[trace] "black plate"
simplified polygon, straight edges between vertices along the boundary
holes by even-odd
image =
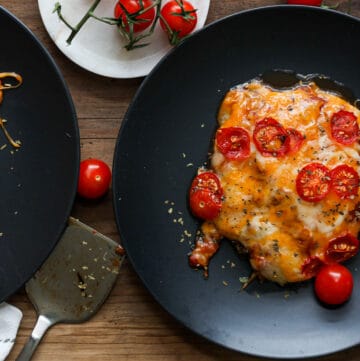
[[[241,285],[239,277],[249,275],[248,261],[239,257],[226,241],[211,263],[209,280],[204,280],[201,272],[190,269],[186,258],[199,223],[189,213],[187,203],[188,188],[197,168],[207,161],[207,154],[216,125],[216,114],[223,97],[230,87],[253,78],[270,69],[289,69],[302,74],[321,73],[345,84],[360,98],[360,49],[357,45],[360,38],[360,20],[349,16],[317,8],[277,6],[242,12],[212,24],[190,38],[167,56],[144,81],[127,112],[119,136],[115,156],[113,185],[116,216],[120,235],[133,266],[150,292],[166,310],[190,329],[212,341],[232,349],[259,356],[295,358],[327,354],[359,343],[360,303],[360,275],[355,267],[360,267],[359,257],[348,265],[354,271],[356,287],[350,302],[337,309],[327,309],[316,302],[311,282],[284,288],[268,283],[254,283],[245,291],[239,292]],[[173,222],[182,217],[184,225]],[[189,238],[185,235],[185,231],[193,235]]]
[[[51,252],[64,228],[74,200],[76,188],[79,157],[79,135],[74,107],[65,83],[55,63],[33,34],[18,20],[5,9],[0,7],[0,23],[1,41],[0,72],[11,71],[19,73],[23,78],[23,84],[17,89],[4,91],[4,98],[0,108],[0,116],[8,120],[7,128],[13,138],[21,140],[23,146],[17,151],[13,151],[9,145],[0,152],[1,175],[0,180],[1,208],[0,236],[0,300],[4,300],[28,280]],[[0,131],[0,146],[8,142]]]

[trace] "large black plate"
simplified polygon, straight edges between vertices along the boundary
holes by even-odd
[[[119,136],[115,156],[113,185],[116,216],[120,234],[130,260],[145,285],[162,306],[177,319],[197,333],[223,346],[249,354],[272,357],[291,358],[321,355],[343,349],[359,343],[360,306],[360,275],[355,268],[360,266],[359,258],[348,265],[355,274],[355,290],[350,302],[337,309],[327,309],[316,302],[311,282],[284,288],[268,283],[254,283],[245,291],[239,292],[241,285],[238,277],[248,275],[250,270],[246,259],[240,259],[226,242],[211,263],[209,280],[204,280],[201,273],[190,269],[187,262],[188,242],[179,242],[185,229],[194,236],[198,224],[187,209],[187,192],[197,167],[207,161],[207,155],[216,124],[216,114],[222,99],[229,88],[250,79],[267,70],[278,68],[292,70],[302,74],[324,74],[350,87],[356,96],[360,98],[360,48],[356,45],[360,37],[360,20],[335,12],[316,8],[277,6],[242,12],[212,24],[190,38],[168,55],[144,81],[127,112]],[[184,222],[184,227],[172,220],[181,216]],[[167,199],[174,204],[163,204]],[[167,213],[171,207],[174,213]],[[231,267],[233,261],[237,267]]]
[[[17,151],[13,152],[9,146],[0,152],[0,165],[1,169],[0,186],[1,205],[0,210],[0,288],[0,300],[4,300],[28,280],[51,252],[64,228],[72,206],[75,195],[79,158],[79,137],[75,112],[68,90],[56,65],[47,52],[35,37],[23,24],[7,11],[0,7],[0,31],[1,35],[0,50],[0,71],[14,71],[22,75],[23,83],[19,89],[4,91],[4,98],[0,108],[0,116],[8,120],[7,128],[14,138],[22,140],[23,146]],[[0,132],[0,146],[6,143],[5,137]]]

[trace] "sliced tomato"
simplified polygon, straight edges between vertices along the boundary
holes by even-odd
[[[344,234],[346,235],[339,236],[329,241],[327,248],[325,252],[325,261],[328,263],[343,262],[351,258],[357,254],[359,249],[359,240],[351,234]]]
[[[331,183],[330,170],[325,166],[319,163],[310,163],[301,169],[296,179],[296,188],[297,192],[302,199],[309,202],[317,202],[325,198],[329,192],[331,187]]]
[[[309,256],[304,262],[301,268],[302,273],[308,278],[311,278],[315,276],[320,270],[323,266],[324,264],[325,263],[316,256]]]
[[[331,134],[334,139],[339,143],[346,145],[352,145],[355,141],[359,139],[359,124],[358,126],[357,118],[354,113],[343,110],[341,110],[332,115],[330,123],[331,125]]]
[[[293,128],[287,128],[286,131],[290,139],[289,142],[290,142],[289,149],[290,147],[289,152],[291,154],[295,154],[301,147],[304,141],[304,135],[295,129]]]
[[[346,199],[353,198],[358,195],[359,183],[359,176],[355,169],[345,164],[343,164],[338,166],[331,170],[330,177],[331,175],[332,181],[331,186],[333,191],[342,199]]]
[[[223,192],[220,181],[216,174],[212,172],[205,172],[198,174],[194,179],[190,188],[190,193],[193,193],[200,190],[205,190],[209,191],[219,197],[223,196]]]
[[[255,126],[253,137],[255,145],[258,150],[263,156],[270,157],[281,157],[287,154],[290,148],[290,138],[287,133],[285,128],[278,122],[272,118],[266,118],[257,122]]]
[[[216,142],[217,146],[220,151],[227,159],[236,160],[242,160],[248,158],[250,154],[250,137],[247,131],[240,127],[229,127],[219,129],[216,134]]]
[[[218,216],[220,212],[222,204],[221,198],[212,192],[208,190],[199,190],[190,194],[190,207],[193,214],[197,217],[206,220],[212,220]]]
[[[190,207],[193,214],[197,217],[206,220],[212,220],[218,216],[220,212],[222,204],[222,200],[223,192],[220,181],[216,174],[212,172],[204,172],[197,175],[194,179],[191,185],[190,190]]]

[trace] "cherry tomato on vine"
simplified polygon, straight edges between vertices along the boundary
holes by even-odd
[[[325,198],[329,192],[331,188],[331,183],[330,170],[325,166],[319,163],[310,163],[301,169],[296,179],[296,189],[299,196],[304,200],[310,202],[317,202]]]
[[[110,184],[111,178],[111,171],[108,165],[102,161],[97,159],[90,159],[92,158],[81,161],[80,166],[78,184],[78,188],[77,190],[79,195],[84,198],[93,199],[99,198],[105,194],[108,190]]]
[[[354,113],[343,110],[341,110],[336,113],[332,115],[330,122],[331,130],[331,134],[334,139],[339,143],[345,145],[349,145],[353,144],[358,139],[360,134],[359,127],[357,120],[357,118]]]
[[[194,29],[197,23],[197,17],[196,10],[190,2],[185,0],[171,0],[163,6],[161,10],[161,14],[160,23],[162,28],[168,35],[171,43],[174,44],[180,39],[190,34]]]
[[[288,0],[287,2],[288,4],[305,5],[316,6],[320,6],[322,4],[322,0]]]
[[[355,237],[350,234],[346,234],[337,237],[329,241],[327,248],[324,255],[326,263],[343,262],[351,258],[357,254],[359,249],[359,240]]]
[[[228,159],[235,160],[242,160],[248,158],[250,154],[250,137],[247,131],[240,127],[229,127],[219,129],[216,134],[216,142],[217,146],[222,154]]]
[[[340,264],[336,264],[327,265],[321,268],[316,277],[315,282],[315,292],[317,296],[320,301],[329,305],[339,305],[343,303],[349,299],[352,293],[353,287],[353,277],[350,271],[344,266]]]
[[[154,7],[150,7],[154,4],[152,0],[119,0],[116,4],[114,10],[114,15],[117,19],[121,18],[122,21],[125,26],[126,31],[130,30],[128,18],[129,16],[134,23],[133,28],[133,32],[140,32],[144,30],[150,26],[154,20],[155,16],[155,11]]]
[[[345,164],[343,164],[338,166],[331,170],[330,175],[332,179],[332,183],[331,186],[333,191],[337,194],[340,199],[346,199],[353,198],[358,195],[359,184],[360,180],[359,181],[359,176],[355,169]]]

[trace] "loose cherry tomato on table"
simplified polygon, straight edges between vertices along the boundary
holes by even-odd
[[[197,217],[206,220],[212,220],[218,216],[220,212],[222,204],[222,200],[223,192],[220,182],[218,178],[214,173],[210,172],[204,172],[196,176],[191,185],[190,190],[189,199],[190,197],[190,207],[193,214]]]
[[[351,258],[357,254],[359,249],[359,240],[351,234],[346,234],[337,237],[329,241],[327,248],[324,255],[326,263],[343,262]]]
[[[357,118],[354,113],[343,110],[340,110],[332,115],[330,122],[331,130],[331,134],[334,139],[339,143],[345,145],[349,145],[353,144],[358,139],[360,134],[359,127],[357,120]]]
[[[290,138],[288,134],[286,129],[278,122],[272,118],[266,118],[255,123],[255,128],[253,133],[253,137],[255,145],[258,150],[263,156],[268,157],[281,157],[285,155],[289,152],[290,148]]]
[[[144,30],[150,26],[154,20],[155,16],[155,11],[152,0],[119,0],[116,4],[114,10],[114,15],[116,19],[122,18],[121,19],[125,27],[126,31],[130,31],[130,27],[129,22],[133,22],[133,27],[132,31],[136,33]]]
[[[305,5],[316,6],[320,6],[322,4],[322,0],[288,0],[287,2],[288,4]]]
[[[350,271],[344,266],[340,264],[330,264],[332,265],[327,265],[321,268],[316,277],[315,282],[315,292],[319,300],[324,303],[330,305],[338,305],[342,304],[349,299],[352,293],[353,287],[353,277]]]
[[[299,196],[304,200],[310,202],[317,202],[325,198],[330,191],[331,187],[331,183],[330,170],[325,166],[319,163],[310,163],[301,169],[296,179],[296,189]]]
[[[78,182],[78,188],[77,190],[79,195],[84,198],[93,199],[99,198],[105,194],[108,190],[110,184],[111,178],[111,171],[108,165],[104,162],[100,160],[96,159],[86,159],[80,163],[79,177]]]
[[[216,134],[216,142],[217,146],[222,154],[228,159],[235,160],[242,160],[248,158],[250,154],[250,137],[247,131],[240,127],[229,127],[219,129]]]
[[[194,29],[197,23],[197,17],[196,10],[190,2],[185,0],[171,0],[162,7],[161,11],[160,24],[162,28],[168,35],[171,44],[176,45],[179,41],[181,39],[190,34]]]
[[[355,169],[345,164],[343,164],[338,166],[331,170],[330,174],[332,182],[331,186],[333,191],[337,194],[339,198],[344,199],[350,199],[355,197],[358,195],[359,183],[359,176]]]

